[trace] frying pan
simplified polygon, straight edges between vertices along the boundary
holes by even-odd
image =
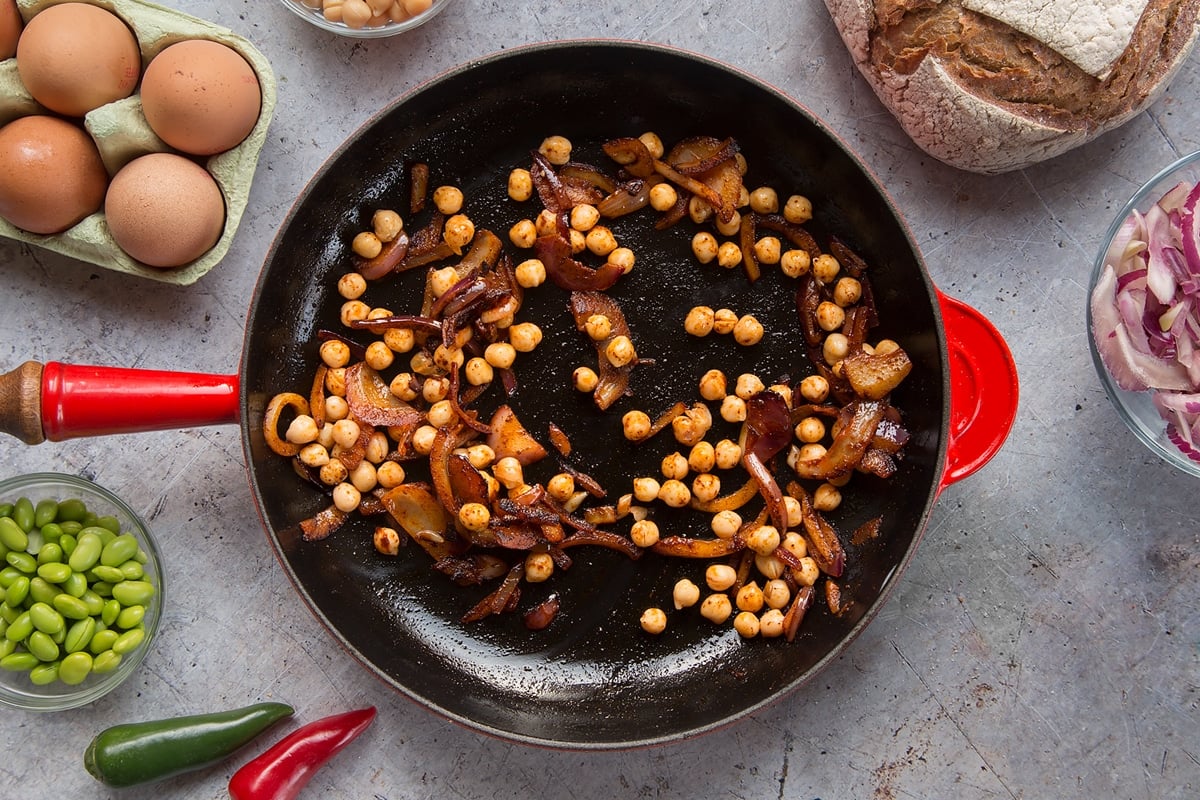
[[[523,47],[471,62],[431,81],[378,114],[333,154],[294,205],[267,257],[251,304],[239,373],[214,376],[29,362],[3,378],[3,429],[29,442],[121,431],[240,422],[254,500],[280,563],[304,601],[347,651],[386,684],[451,720],[488,734],[530,744],[579,749],[623,748],[677,740],[726,725],[800,688],[844,649],[874,617],[912,557],[939,491],[979,469],[1001,446],[1015,416],[1018,379],[1001,334],[975,310],[935,290],[909,232],[882,186],[832,132],[796,102],[745,73],[691,53],[655,45],[590,39]],[[549,629],[532,634],[514,613],[467,625],[459,619],[488,589],[455,587],[414,546],[393,559],[375,553],[367,520],[357,520],[321,542],[301,542],[296,524],[328,503],[264,445],[261,423],[266,402],[278,391],[306,391],[315,365],[318,331],[338,328],[337,277],[349,269],[349,242],[378,207],[406,209],[408,163],[421,160],[432,167],[431,187],[447,182],[463,188],[475,224],[502,233],[529,211],[506,199],[505,179],[547,135],[562,134],[575,142],[574,157],[604,164],[599,142],[654,129],[667,143],[692,135],[734,136],[749,163],[748,186],[767,184],[812,198],[817,239],[838,235],[867,261],[882,325],[872,334],[901,341],[915,366],[893,397],[912,436],[898,472],[888,480],[856,476],[831,520],[847,540],[846,610],[836,615],[818,600],[794,640],[742,640],[730,626],[715,626],[694,614],[674,613],[664,634],[644,635],[636,620],[647,605],[670,607],[670,589],[680,576],[702,582],[703,564],[648,554],[636,563],[612,551],[575,549],[573,567],[523,595],[530,604],[554,590],[563,608]],[[801,349],[793,286],[775,269],[752,285],[739,271],[699,266],[690,255],[688,225],[657,234],[644,218],[617,220],[616,237],[639,256],[635,269],[612,290],[631,322],[640,357],[654,361],[634,369],[633,393],[603,416],[567,382],[572,368],[596,356],[572,328],[564,293],[548,285],[529,293],[521,316],[538,320],[545,334],[537,355],[518,363],[514,406],[536,436],[555,422],[573,439],[572,463],[620,495],[635,475],[655,475],[662,455],[675,446],[667,434],[637,447],[619,437],[619,415],[634,407],[653,413],[695,395],[699,373],[715,366],[730,375],[753,371],[767,381],[798,380],[809,372]],[[680,322],[688,309],[702,303],[757,315],[768,334],[751,348],[683,335]],[[420,275],[371,286],[369,302],[406,314],[419,307]],[[883,520],[879,537],[851,544],[849,533],[875,516]],[[663,515],[672,532],[701,534],[687,518]]]

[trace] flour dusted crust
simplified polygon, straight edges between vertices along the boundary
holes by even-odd
[[[986,174],[1019,169],[1060,154],[1128,121],[1159,97],[1187,56],[1197,37],[1199,0],[829,0],[825,2],[855,62],[876,93],[918,145],[938,159],[956,167]]]

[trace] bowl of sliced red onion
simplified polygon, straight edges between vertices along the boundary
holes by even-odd
[[[1186,473],[1200,477],[1200,151],[1177,160],[1150,179],[1125,204],[1106,233],[1095,264],[1089,288],[1088,320],[1089,340],[1096,368],[1110,400],[1134,434],[1162,459]]]

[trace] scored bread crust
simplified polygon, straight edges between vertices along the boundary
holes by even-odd
[[[1045,35],[1083,62],[1083,66],[1024,30],[1052,30],[1046,19],[1028,19],[1028,25],[1012,26],[1015,4],[1007,9],[1008,23],[971,9],[998,7],[978,0],[824,0],[857,68],[915,143],[935,158],[958,168],[981,173],[999,173],[1019,169],[1066,152],[1128,121],[1160,97],[1187,57],[1197,38],[1200,0],[1137,0],[1142,7],[1135,25],[1129,25],[1130,0],[1060,0],[1024,5],[1076,22],[1076,29]],[[1090,16],[1108,29],[1086,28],[1082,16]],[[1072,17],[1068,13],[1086,5],[1090,14]]]

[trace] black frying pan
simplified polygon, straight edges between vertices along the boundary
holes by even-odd
[[[228,421],[226,399],[235,391],[253,492],[265,529],[298,593],[344,647],[379,679],[441,715],[488,734],[528,743],[573,748],[627,747],[676,740],[725,725],[804,685],[871,621],[915,549],[940,488],[974,471],[1000,448],[1016,410],[1016,376],[1006,346],[986,319],[934,290],[910,235],[882,187],[834,135],[796,102],[745,74],[695,55],[662,47],[611,40],[529,46],[468,63],[403,97],[360,129],[329,159],[292,209],[267,258],[251,306],[240,373],[218,381],[216,411],[204,402],[184,424]],[[268,398],[281,391],[307,392],[315,363],[318,330],[338,327],[335,282],[350,266],[349,242],[379,207],[406,209],[408,162],[423,161],[434,171],[432,185],[450,183],[463,188],[473,220],[502,234],[528,211],[505,199],[505,178],[547,134],[563,134],[575,143],[575,157],[605,164],[599,142],[654,129],[668,143],[691,135],[734,136],[751,166],[746,183],[805,193],[813,200],[817,239],[838,235],[868,261],[882,325],[873,335],[901,341],[916,367],[894,397],[913,435],[899,472],[888,481],[856,476],[831,520],[845,535],[877,515],[884,519],[880,538],[848,547],[847,610],[835,617],[819,600],[795,640],[741,640],[731,626],[715,627],[694,613],[674,614],[664,635],[646,636],[636,620],[647,605],[670,607],[671,586],[684,575],[702,583],[703,564],[648,555],[636,563],[610,551],[574,549],[574,566],[523,595],[528,605],[555,590],[563,608],[548,630],[531,634],[514,614],[465,625],[459,619],[487,590],[459,588],[431,569],[429,558],[415,546],[390,559],[374,552],[368,522],[359,519],[321,542],[301,542],[296,524],[328,503],[265,446],[261,423]],[[634,370],[633,393],[604,415],[567,386],[574,366],[594,362],[594,351],[573,329],[564,293],[548,285],[528,295],[522,316],[541,323],[546,339],[536,355],[518,364],[515,404],[524,423],[542,438],[551,422],[566,430],[576,446],[570,462],[622,494],[635,474],[652,475],[673,444],[667,434],[637,447],[619,438],[619,415],[635,406],[653,415],[680,399],[694,399],[700,372],[715,366],[733,375],[751,370],[768,381],[796,381],[811,371],[801,351],[793,285],[773,271],[751,286],[740,271],[697,266],[689,254],[690,226],[652,235],[645,216],[616,222],[617,237],[639,255],[636,269],[613,290],[635,332],[640,356],[656,362]],[[701,303],[755,313],[769,334],[753,349],[681,334],[685,311]],[[46,439],[106,431],[109,422],[64,423],[63,404],[85,417],[88,400],[73,400],[59,364],[53,387],[42,383],[39,408]],[[420,276],[415,274],[370,289],[369,300],[403,314],[419,308]],[[674,532],[704,533],[694,520],[656,512],[660,524]],[[10,374],[6,391],[27,396],[35,377],[27,370]],[[31,441],[29,416],[5,429]]]

